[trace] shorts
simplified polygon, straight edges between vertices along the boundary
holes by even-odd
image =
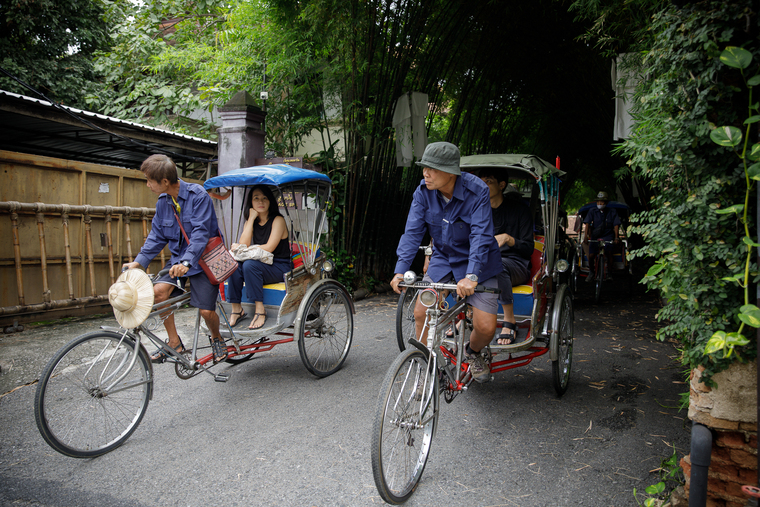
[[[179,277],[180,285],[184,288],[188,279],[190,280],[191,290],[191,294],[189,304],[193,307],[201,309],[214,311],[216,308],[216,302],[219,295],[219,285],[212,285],[205,272],[201,272],[187,277]],[[165,282],[175,286],[174,279],[167,273],[159,278],[156,283]],[[175,288],[169,297],[175,297],[179,296],[183,293],[179,288]],[[173,264],[169,263],[163,269],[169,269]]]
[[[466,298],[467,303],[473,307],[490,314],[497,315],[498,313],[498,295],[493,293],[483,292],[477,292]],[[479,284],[489,288],[498,289],[498,282],[497,277],[493,277]],[[423,282],[434,283],[427,273],[423,276]]]

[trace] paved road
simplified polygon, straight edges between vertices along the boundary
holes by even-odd
[[[271,353],[238,366],[220,366],[232,374],[228,383],[216,383],[206,375],[186,381],[178,379],[169,365],[157,365],[154,397],[141,425],[123,447],[97,459],[76,460],[59,455],[44,443],[36,428],[33,413],[34,379],[57,347],[77,335],[114,322],[113,318],[90,319],[32,329],[0,339],[0,505],[71,506],[252,506],[367,506],[383,504],[375,489],[370,464],[370,432],[380,382],[397,352],[394,331],[395,297],[385,295],[357,302],[354,345],[343,369],[329,378],[316,379],[302,366],[295,343],[276,347]],[[679,457],[688,452],[689,427],[685,412],[674,409],[686,389],[674,346],[654,338],[656,305],[642,293],[629,294],[625,282],[610,286],[610,294],[626,301],[596,305],[583,296],[576,300],[574,361],[569,390],[560,400],[553,393],[549,357],[541,357],[527,367],[498,374],[494,382],[476,386],[443,408],[427,469],[408,506],[623,506],[636,505],[632,493],[658,481],[654,469],[677,448]],[[189,324],[193,319],[190,310],[183,314]],[[180,332],[190,336],[187,324]]]

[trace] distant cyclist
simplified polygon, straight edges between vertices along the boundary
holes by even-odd
[[[590,209],[585,218],[585,232],[584,243],[588,245],[589,270],[589,274],[585,281],[590,282],[594,280],[594,274],[599,247],[599,243],[588,243],[589,240],[612,241],[617,245],[620,241],[619,236],[619,228],[621,221],[615,209],[607,207],[609,200],[607,192],[601,191],[597,195],[597,207]],[[608,261],[608,266],[611,266],[612,256],[612,248],[608,248],[604,250]]]

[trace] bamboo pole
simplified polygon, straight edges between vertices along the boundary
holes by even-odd
[[[69,213],[68,215],[69,206],[65,204],[61,215],[64,234],[64,239],[65,257],[67,281],[68,282],[69,298],[74,299],[75,297],[73,285],[73,279],[71,261],[71,250],[69,230]]]
[[[40,246],[40,258],[42,275],[43,289],[42,296],[44,302],[50,302],[51,295],[48,282],[47,263],[44,226],[44,214],[42,210],[45,205],[42,203],[37,203],[37,213],[36,213],[38,233]]]
[[[16,211],[17,207],[15,205],[21,204],[13,201],[11,209],[11,221],[12,227],[16,275],[18,299],[20,305],[24,305],[25,303],[22,268],[18,227],[18,214]]]
[[[112,237],[112,207],[106,206],[105,222],[106,224],[106,233],[108,253],[108,260],[110,280],[110,285],[112,285],[116,280],[114,268],[113,242]]]
[[[91,296],[95,297],[97,294],[95,280],[94,261],[91,225],[92,220],[90,214],[90,206],[86,205],[85,208],[84,218],[85,228],[85,241],[87,252],[87,262],[89,270],[91,292]]]
[[[127,251],[128,262],[133,262],[132,250],[131,243],[130,220],[131,216],[131,209],[127,209],[124,215],[124,219],[125,239]]]

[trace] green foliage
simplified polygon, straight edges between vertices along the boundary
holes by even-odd
[[[646,507],[654,507],[660,505],[669,496],[669,492],[679,485],[684,484],[683,470],[680,466],[675,446],[673,446],[673,452],[669,458],[661,460],[660,466],[657,471],[658,471],[660,481],[655,484],[646,487],[644,493],[647,495],[642,504],[639,500],[636,488],[633,488],[633,494],[637,504]]]
[[[327,257],[335,263],[335,273],[331,276],[345,286],[349,293],[353,294],[354,286],[356,278],[355,263],[355,256],[346,252],[346,250],[334,251],[326,248],[324,251]]]
[[[738,118],[747,98],[720,59],[720,47],[748,40],[743,15],[752,3],[708,1],[681,10],[671,7],[655,16],[651,30],[655,37],[654,46],[642,58],[647,77],[638,85],[634,110],[637,126],[632,136],[622,147],[632,174],[648,183],[654,194],[648,211],[635,215],[633,232],[641,234],[646,242],[644,247],[631,253],[632,257],[651,257],[655,262],[641,282],[657,290],[667,303],[657,316],[664,325],[657,334],[660,339],[676,339],[683,344],[682,362],[691,368],[701,365],[705,367],[704,379],[709,385],[711,375],[729,366],[733,357],[704,356],[703,350],[715,332],[736,347],[741,345],[729,332],[738,322],[738,310],[742,303],[742,292],[736,283],[757,276],[755,263],[747,263],[747,247],[743,238],[754,217],[754,203],[744,204],[747,190],[744,169],[733,153],[711,141],[711,137],[721,144],[736,146]],[[741,356],[754,358],[756,347],[754,342],[747,345]],[[756,54],[759,49],[755,41],[745,47]],[[714,133],[714,124],[731,126]]]
[[[75,107],[84,107],[84,94],[93,89],[93,53],[107,41],[107,35],[103,4],[100,0],[15,0],[0,3],[0,67],[44,94],[50,99]],[[0,74],[0,88],[12,92],[36,97],[32,91],[4,74]]]

